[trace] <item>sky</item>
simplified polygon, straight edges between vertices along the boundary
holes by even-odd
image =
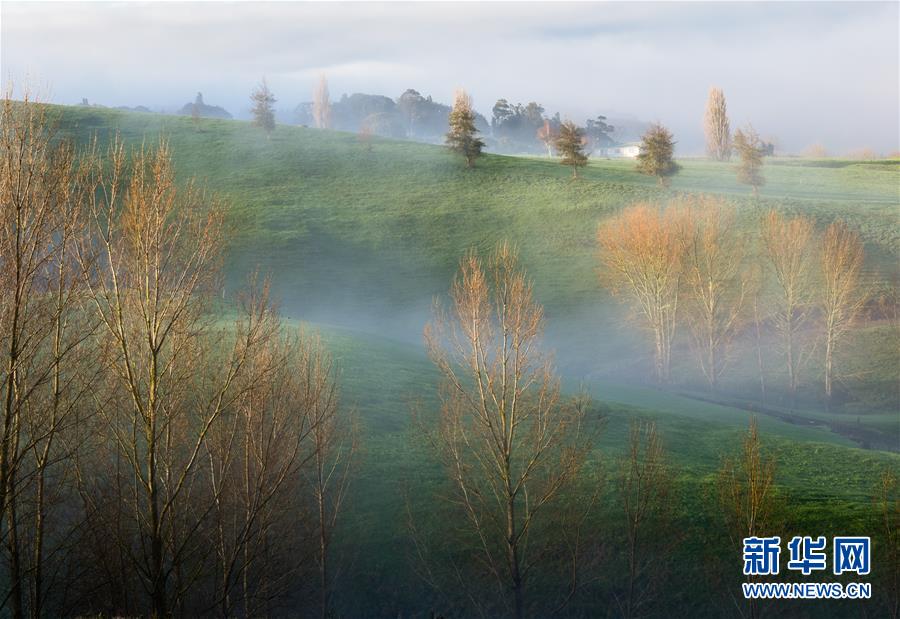
[[[784,152],[798,152],[818,142],[835,155],[867,147],[884,154],[900,148],[900,3],[824,2],[779,3],[681,2],[648,3],[311,3],[287,2],[26,3],[0,2],[0,68],[5,79],[29,84],[55,103],[74,104],[86,97],[93,103],[175,110],[201,91],[207,103],[221,105],[240,118],[248,113],[250,92],[264,75],[284,111],[308,100],[319,75],[326,74],[332,98],[358,91],[397,97],[409,87],[448,104],[456,87],[466,88],[485,117],[498,97],[521,103],[536,100],[549,110],[580,123],[599,114],[662,122],[675,133],[681,155],[702,150],[702,115],[710,86],[724,89],[733,128],[751,124],[764,137],[775,139]]]

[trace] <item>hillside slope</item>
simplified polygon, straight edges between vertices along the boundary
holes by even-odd
[[[769,207],[810,214],[822,225],[840,216],[861,232],[868,245],[870,278],[896,278],[900,229],[896,224],[900,194],[900,161],[869,162],[777,160],[766,166],[767,185],[758,204],[736,182],[731,165],[689,159],[669,190],[658,189],[654,180],[637,174],[631,161],[593,160],[577,182],[556,160],[486,155],[469,171],[444,148],[409,142],[374,139],[369,146],[351,134],[280,125],[270,137],[246,122],[206,120],[196,124],[189,118],[68,107],[59,109],[62,129],[84,142],[94,135],[104,142],[117,130],[131,144],[153,144],[161,133],[169,138],[180,176],[196,178],[227,200],[235,234],[227,259],[227,286],[233,290],[256,268],[273,278],[273,287],[286,316],[392,338],[418,346],[434,298],[445,295],[460,256],[472,247],[484,250],[503,238],[517,243],[547,317],[547,340],[568,380],[615,392],[608,382],[627,383],[646,377],[647,361],[642,333],[628,324],[628,311],[599,287],[596,276],[595,231],[602,218],[635,201],[663,201],[682,191],[720,193],[735,202],[751,234],[761,211]],[[756,388],[737,361],[732,379],[736,390]],[[689,376],[694,362],[683,340],[678,351],[682,376]],[[891,349],[892,339],[873,337],[873,343]],[[625,400],[641,406],[645,401],[620,391]],[[896,360],[896,353],[882,352],[878,362]],[[871,372],[863,363],[856,373]],[[883,411],[884,399],[873,405]]]
[[[431,593],[410,567],[409,509],[424,523],[436,514],[428,498],[444,490],[436,462],[426,456],[409,421],[411,402],[434,412],[437,373],[423,352],[421,335],[433,298],[446,295],[458,259],[469,248],[487,249],[500,238],[516,241],[546,311],[548,334],[568,390],[587,389],[594,398],[588,422],[599,438],[586,469],[591,481],[614,475],[633,419],[656,419],[676,478],[677,510],[688,537],[709,544],[711,482],[723,456],[737,449],[752,412],[738,405],[726,406],[647,386],[643,339],[627,319],[629,313],[597,286],[594,237],[598,221],[638,200],[664,200],[678,191],[717,191],[735,201],[747,225],[766,207],[807,212],[823,223],[841,215],[865,235],[874,277],[896,277],[900,162],[775,162],[765,168],[769,183],[758,205],[735,183],[730,165],[688,160],[670,192],[634,172],[632,162],[592,161],[578,182],[554,160],[486,155],[472,171],[440,147],[375,139],[370,150],[353,135],[280,126],[270,138],[245,122],[204,120],[198,125],[182,118],[61,107],[60,128],[80,141],[107,140],[117,129],[130,145],[153,144],[161,133],[169,137],[180,176],[194,177],[227,200],[234,234],[226,260],[227,288],[234,291],[255,268],[270,276],[286,317],[311,322],[322,334],[341,371],[342,408],[355,411],[363,429],[362,451],[335,548],[347,567],[341,581],[353,584],[339,601],[344,616],[398,616],[398,608],[426,614]],[[842,534],[865,527],[876,472],[900,464],[897,454],[855,448],[847,438],[829,430],[811,415],[791,422],[771,414],[759,416],[766,452],[776,458],[779,490],[795,510],[791,524],[797,531]],[[896,391],[897,346],[877,331],[869,334],[874,343],[858,356],[884,365],[887,389]],[[892,436],[899,430],[896,409],[863,416]],[[693,581],[697,571],[688,571],[670,587],[702,597],[703,584]],[[692,362],[683,342],[678,351],[682,376]]]

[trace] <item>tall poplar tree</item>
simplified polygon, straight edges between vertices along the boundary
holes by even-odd
[[[759,189],[766,183],[762,173],[763,159],[762,142],[752,126],[743,131],[739,129],[734,134],[734,148],[740,159],[737,169],[737,182],[751,186],[754,197],[759,197]]]
[[[706,141],[706,151],[708,156],[717,161],[727,161],[731,156],[731,144],[730,125],[727,113],[727,107],[723,91],[713,86],[709,93],[704,119],[704,130]]]

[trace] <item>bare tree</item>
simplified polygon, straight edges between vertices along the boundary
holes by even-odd
[[[324,352],[320,343],[317,339],[311,345],[301,364],[306,390],[311,431],[311,467],[308,476],[315,508],[314,522],[317,533],[317,548],[316,557],[319,576],[319,594],[320,616],[324,619],[332,614],[331,591],[334,574],[329,557],[332,539],[346,496],[351,470],[358,447],[357,441],[358,433],[339,413],[334,374],[330,358]]]
[[[717,161],[727,161],[731,155],[731,144],[730,125],[727,113],[727,107],[723,91],[716,87],[712,87],[709,92],[704,119],[704,132],[706,140],[706,151],[708,156]]]
[[[760,188],[766,183],[762,173],[763,159],[763,145],[758,135],[751,125],[745,130],[739,129],[735,132],[733,146],[739,157],[739,162],[737,168],[737,179],[739,183],[751,186],[754,197],[758,197]]]
[[[326,76],[323,73],[320,77],[313,94],[313,104],[312,109],[313,117],[316,127],[320,129],[327,129],[331,128],[331,114],[332,112],[328,87]]]
[[[720,506],[733,542],[737,544],[744,538],[767,532],[772,524],[775,504],[774,461],[763,454],[756,418],[751,418],[748,431],[743,441],[741,450],[736,457],[724,459],[719,472],[717,485]]]
[[[80,173],[71,144],[56,134],[46,106],[32,99],[27,91],[22,102],[13,101],[11,85],[0,103],[0,352],[0,532],[10,589],[0,600],[0,609],[7,605],[13,617],[46,614],[48,561],[65,553],[60,546],[68,530],[79,525],[75,518],[53,520],[55,498],[64,495],[71,485],[68,477],[71,453],[79,447],[72,435],[80,409],[84,385],[90,374],[87,350],[93,328],[79,310],[79,272],[73,262],[73,245],[82,236]],[[54,539],[47,536],[52,528],[59,533]]]
[[[763,246],[777,284],[777,300],[775,318],[785,355],[789,391],[795,394],[799,384],[799,371],[805,360],[805,353],[799,342],[799,331],[809,317],[814,293],[813,264],[813,226],[810,220],[801,216],[788,219],[772,209],[764,219],[762,229]]]
[[[271,323],[265,331],[286,333],[280,339],[254,351],[248,362],[240,395],[233,404],[233,412],[214,428],[206,445],[209,492],[214,504],[210,536],[215,540],[215,570],[214,595],[208,607],[217,606],[224,616],[270,614],[272,601],[284,596],[314,568],[320,572],[321,600],[326,603],[329,582],[324,560],[347,487],[349,466],[356,441],[342,442],[348,428],[339,414],[335,373],[319,339],[299,331],[293,336],[273,312],[263,318]],[[246,298],[250,315],[259,313],[253,306],[267,306],[266,286],[261,293]]]
[[[893,619],[900,619],[900,484],[894,470],[886,469],[879,477],[873,498],[874,513],[878,531],[873,555],[879,559],[881,569],[874,572],[880,575],[882,586],[878,588],[883,592],[889,616]]]
[[[675,333],[683,266],[684,244],[681,239],[683,232],[682,214],[675,208],[663,209],[647,204],[638,204],[627,208],[600,225],[597,236],[601,266],[600,281],[615,294],[624,294],[639,312],[645,326],[651,332],[654,343],[654,370],[657,381],[666,382],[670,379],[671,349]]]
[[[582,408],[560,402],[559,382],[537,344],[542,328],[542,308],[533,301],[532,286],[518,266],[516,252],[507,244],[499,244],[491,256],[486,269],[474,252],[466,255],[451,289],[452,306],[448,313],[436,308],[434,320],[424,332],[428,349],[443,378],[439,426],[427,435],[440,455],[456,490],[452,500],[461,510],[488,577],[512,599],[508,607],[518,619],[526,615],[529,575],[542,558],[541,543],[552,541],[530,535],[540,520],[552,517],[552,506],[562,491],[572,483],[583,461],[585,448],[581,440]]]
[[[294,344],[274,339],[270,345],[253,350],[247,357],[246,370],[240,378],[240,393],[233,403],[229,414],[211,428],[203,447],[206,463],[203,469],[212,506],[209,537],[214,541],[215,562],[213,592],[208,608],[218,607],[224,617],[239,613],[251,615],[265,612],[264,601],[267,595],[276,596],[277,585],[272,582],[272,558],[265,550],[271,536],[276,536],[286,549],[296,550],[289,542],[290,538],[274,516],[273,510],[291,511],[294,527],[297,509],[282,495],[295,494],[298,470],[302,463],[301,444],[309,435],[308,419],[300,403],[302,386],[298,384],[296,370],[292,367]],[[273,311],[267,309],[267,285],[259,292],[251,285],[251,294],[242,299],[245,313],[259,316],[267,325],[261,329],[274,335],[282,327]]]
[[[370,122],[364,120],[360,126],[357,136],[357,139],[367,153],[372,151],[372,144],[374,131]]]
[[[192,581],[183,573],[198,541],[191,533],[199,528],[212,505],[195,502],[194,489],[207,438],[240,393],[241,375],[255,350],[273,336],[265,305],[256,305],[238,321],[231,338],[216,337],[206,316],[206,303],[215,286],[222,235],[222,211],[215,202],[193,187],[177,188],[167,144],[163,140],[155,152],[136,151],[129,166],[123,145],[116,140],[110,148],[108,165],[97,164],[93,170],[89,216],[93,237],[78,249],[91,304],[102,325],[107,394],[98,403],[108,438],[109,461],[125,467],[129,474],[114,476],[114,514],[95,513],[95,526],[103,526],[137,573],[148,594],[151,614],[161,618],[176,608]]]
[[[842,338],[847,332],[865,304],[868,295],[860,286],[860,271],[864,261],[864,249],[858,235],[852,231],[840,220],[829,225],[824,236],[821,255],[822,281],[823,285],[818,288],[820,298],[819,303],[823,314],[825,343],[825,397],[831,399],[833,388],[834,362],[835,350]]]
[[[763,304],[763,276],[759,260],[754,260],[750,268],[747,280],[749,287],[749,296],[752,301],[752,308],[754,327],[754,340],[756,352],[757,371],[760,388],[760,397],[763,404],[767,402],[766,376],[763,349],[763,338],[762,329],[764,318],[761,308]]]
[[[774,461],[763,453],[755,416],[751,421],[740,451],[735,457],[724,459],[718,474],[716,484],[718,500],[725,526],[734,548],[740,549],[743,538],[772,534],[775,526],[776,490],[774,478],[775,468]],[[758,604],[750,599],[747,603],[749,616],[754,618],[759,616]]]
[[[684,215],[683,254],[683,281],[687,295],[683,307],[698,353],[699,365],[711,388],[716,389],[721,375],[726,367],[728,348],[736,333],[744,301],[746,284],[742,271],[743,255],[742,237],[736,229],[733,212],[720,200],[707,196],[683,202]]]
[[[672,478],[667,466],[664,449],[655,423],[632,422],[629,449],[622,461],[619,487],[626,524],[627,543],[626,547],[628,568],[624,595],[617,600],[621,616],[629,618],[641,615],[652,601],[664,577],[667,555],[677,541],[677,536],[672,534],[670,501]]]
[[[543,125],[538,130],[536,136],[539,141],[542,142],[547,149],[547,156],[552,158],[553,152],[553,148],[558,137],[558,132],[553,127],[549,119],[545,119]]]

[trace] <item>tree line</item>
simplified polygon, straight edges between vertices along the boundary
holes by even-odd
[[[217,313],[225,222],[222,201],[193,183],[177,184],[169,145],[128,150],[117,137],[105,148],[96,141],[79,150],[56,133],[46,107],[33,101],[15,102],[7,94],[0,109],[0,355],[0,535],[5,579],[0,606],[13,617],[104,613],[120,615],[269,615],[290,605],[324,617],[331,612],[332,571],[328,559],[333,532],[342,507],[357,444],[350,417],[340,404],[336,369],[320,339],[281,320],[264,280],[250,280],[226,318]]]
[[[560,121],[558,113],[553,119],[543,117],[543,107],[533,102],[525,106],[510,106],[504,99],[495,104],[492,125],[494,136],[500,131],[525,132],[534,135],[544,146],[549,156],[555,152],[559,157],[559,163],[572,168],[573,179],[578,179],[578,170],[588,164],[590,152],[599,145],[612,143],[608,135],[614,128],[606,124],[603,116],[588,120],[584,128],[569,120]],[[754,197],[759,197],[759,190],[766,183],[762,171],[764,155],[772,153],[772,147],[761,140],[752,126],[736,131],[732,139],[723,96],[719,89],[712,89],[705,119],[708,155],[715,160],[728,160],[733,150],[739,154],[739,162],[735,169],[738,182],[751,187]],[[652,123],[642,136],[635,168],[639,173],[654,177],[662,188],[668,186],[671,180],[681,169],[674,156],[676,143],[672,132],[659,123]],[[467,167],[472,167],[487,143],[478,136],[477,115],[472,106],[472,99],[465,91],[459,90],[448,118],[448,132],[445,136],[445,142],[451,150],[464,156]]]
[[[462,258],[446,304],[437,304],[424,336],[430,356],[441,374],[438,410],[416,411],[415,433],[442,464],[444,484],[424,513],[410,502],[407,508],[418,574],[437,595],[437,605],[465,615],[508,616],[595,615],[603,609],[622,618],[671,614],[676,555],[689,553],[691,587],[706,579],[712,595],[704,602],[726,614],[760,617],[765,603],[745,600],[739,593],[741,544],[744,537],[789,534],[786,491],[776,483],[776,456],[764,445],[754,417],[740,445],[725,453],[703,496],[710,508],[690,513],[690,519],[709,518],[701,540],[687,538],[679,524],[685,488],[676,483],[677,470],[664,448],[662,433],[652,421],[634,420],[617,456],[602,453],[596,443],[605,426],[586,396],[563,397],[560,380],[540,342],[545,318],[514,247],[502,241],[485,257],[473,250]],[[603,260],[657,329],[657,372],[666,372],[669,330],[675,326],[674,296],[681,288],[710,290],[709,296],[687,294],[683,305],[695,307],[698,344],[709,344],[702,361],[712,381],[723,363],[716,353],[736,323],[735,291],[718,284],[741,278],[735,262],[718,253],[716,230],[726,229],[723,212],[712,203],[694,223],[691,251],[697,251],[698,261],[686,258],[685,237],[661,225],[686,216],[682,209],[658,212],[645,205],[637,206],[612,227],[603,227],[601,239],[626,237],[606,250],[617,255]],[[889,468],[880,475],[872,491],[871,534],[884,558],[880,566],[883,608],[897,617],[899,560],[894,548],[900,519],[897,478]],[[640,264],[654,265],[645,273],[616,247],[631,248],[633,239],[640,239]],[[850,243],[844,231],[830,235]],[[700,543],[706,551],[683,547]]]
[[[361,142],[371,149],[371,136],[402,137],[418,137],[436,141],[442,136],[450,149],[462,154],[469,168],[486,147],[509,152],[546,152],[548,156],[559,155],[561,164],[572,168],[573,178],[578,178],[578,169],[587,165],[590,152],[597,148],[614,144],[611,134],[615,129],[602,114],[580,126],[570,120],[561,121],[559,113],[549,117],[540,103],[511,104],[505,99],[498,100],[493,107],[490,125],[473,107],[471,97],[463,90],[456,91],[453,107],[440,104],[412,89],[407,90],[395,101],[385,96],[356,93],[331,102],[326,76],[321,75],[316,85],[312,101],[299,106],[296,113],[302,125],[310,124],[321,129],[336,129],[358,132]],[[738,182],[750,186],[755,198],[765,182],[762,170],[764,156],[774,154],[774,145],[762,140],[752,126],[731,133],[724,93],[715,87],[710,90],[704,120],[707,155],[715,161],[728,161],[735,150],[740,158],[735,170]],[[666,186],[681,169],[674,156],[676,142],[671,131],[659,123],[652,123],[641,137],[636,168],[638,172],[656,178],[660,186]],[[251,93],[253,123],[271,134],[275,127],[275,98],[264,79]],[[478,134],[491,136],[484,140]]]
[[[333,544],[359,447],[352,417],[340,403],[337,371],[320,339],[281,320],[264,281],[253,277],[229,304],[219,302],[226,223],[222,201],[193,182],[177,183],[168,143],[128,150],[120,140],[78,148],[55,133],[46,106],[4,98],[0,110],[0,465],[0,546],[7,583],[0,606],[13,617],[86,614],[258,616],[291,612],[325,617],[335,612]],[[409,509],[417,572],[442,602],[467,614],[542,616],[578,608],[610,608],[629,618],[659,609],[678,537],[664,538],[673,521],[674,471],[655,425],[635,422],[622,455],[613,460],[612,512],[597,513],[606,498],[596,442],[603,421],[585,397],[566,398],[542,340],[545,317],[514,246],[501,242],[486,259],[473,251],[463,257],[446,307],[438,306],[425,332],[427,349],[442,379],[437,391],[439,406],[416,414],[416,434],[441,464],[446,487],[418,499],[418,507],[449,518],[422,519]],[[715,333],[707,366],[712,374],[721,366],[743,270],[718,230],[733,230],[719,204],[658,207],[639,205],[623,212],[615,230],[623,271],[643,277],[629,256],[654,266],[657,285],[644,316],[661,331],[658,370],[665,373],[681,306],[693,308],[699,341]],[[717,525],[732,536],[771,532],[775,502],[774,463],[752,425],[742,448],[723,462],[716,484]],[[770,213],[763,232],[779,289],[782,334],[798,333],[798,299],[810,298],[789,287],[818,263],[806,259],[814,234],[797,250],[804,226]],[[842,260],[828,278],[829,307],[840,308],[828,324],[837,345],[851,315],[855,288],[846,286],[853,261]],[[887,474],[874,501],[880,536],[896,540],[896,479]],[[833,233],[821,253],[836,256],[855,246],[852,233]],[[602,571],[603,548],[623,553],[612,575]],[[621,292],[644,305],[626,277]],[[878,572],[896,583],[897,561]],[[712,284],[723,284],[708,297],[692,291]],[[462,113],[471,103],[460,94],[455,107]],[[883,592],[896,609],[896,587]]]
[[[642,327],[652,335],[655,380],[670,381],[672,344],[679,330],[689,333],[698,368],[712,389],[716,389],[735,352],[735,341],[742,333],[759,348],[766,329],[778,344],[783,358],[783,371],[790,394],[795,394],[800,384],[802,370],[819,342],[824,370],[824,398],[832,398],[836,374],[836,354],[870,295],[861,275],[865,254],[860,236],[841,221],[834,221],[819,235],[811,219],[802,215],[788,217],[772,209],[759,219],[756,229],[737,226],[735,209],[717,197],[679,197],[665,205],[637,204],[602,223],[596,232],[602,284],[636,309]],[[765,399],[765,373],[760,356],[759,372],[760,388]]]

